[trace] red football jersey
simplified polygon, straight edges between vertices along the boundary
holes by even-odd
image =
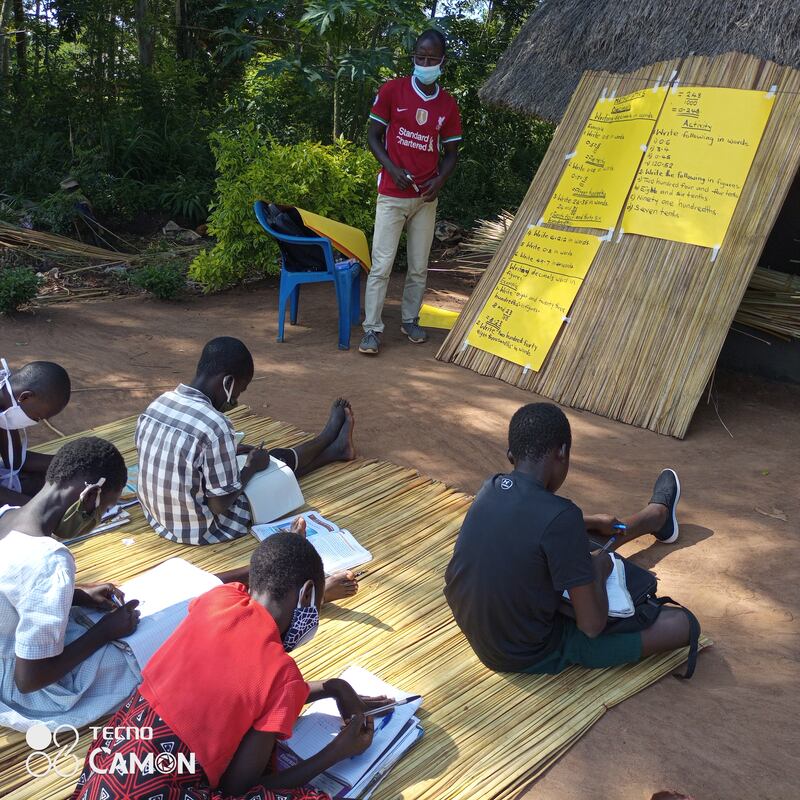
[[[455,100],[437,85],[435,93],[428,96],[418,87],[414,78],[409,76],[391,80],[380,87],[369,118],[386,126],[385,146],[392,162],[409,173],[418,187],[425,181],[437,174],[441,144],[460,140],[462,136],[460,115]],[[411,186],[406,191],[397,187],[386,170],[382,168],[378,181],[378,190],[380,194],[398,197],[415,197],[419,193]]]

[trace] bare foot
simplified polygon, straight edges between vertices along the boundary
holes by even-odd
[[[292,523],[289,530],[294,533],[306,538],[307,523],[304,517],[298,516]]]
[[[353,411],[348,405],[345,411],[345,420],[341,428],[338,436],[332,447],[337,454],[337,460],[344,461],[351,461],[355,459],[356,453],[353,438],[355,422]]]
[[[350,404],[348,400],[340,397],[333,402],[328,420],[324,428],[320,433],[320,438],[324,440],[327,446],[334,442],[338,435],[345,421],[346,409],[350,409]]]
[[[350,597],[356,594],[358,590],[358,583],[352,570],[338,573],[326,578],[324,598],[327,602],[333,601]]]

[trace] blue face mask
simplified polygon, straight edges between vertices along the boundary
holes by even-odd
[[[284,648],[287,653],[300,646],[309,642],[314,636],[319,626],[319,613],[315,603],[315,591],[312,586],[311,604],[306,607],[302,605],[302,589],[298,599],[298,603],[293,612],[292,622],[282,638]]]
[[[441,74],[441,65],[427,66],[422,66],[414,64],[413,75],[421,84],[430,85],[437,81]]]

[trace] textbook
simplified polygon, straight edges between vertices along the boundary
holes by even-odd
[[[295,475],[284,462],[270,456],[270,463],[266,470],[256,473],[244,487],[244,493],[249,503],[252,517],[255,524],[271,522],[302,506],[305,501]],[[247,455],[241,455],[236,458],[240,470],[245,466]]]
[[[180,558],[172,558],[120,585],[120,590],[124,593],[126,602],[135,599],[139,600],[138,610],[142,613],[139,624],[133,634],[119,641],[130,648],[142,670],[154,653],[187,615],[189,601],[222,583],[217,576],[201,569]],[[82,615],[93,625],[105,615],[102,611],[81,609]]]
[[[423,736],[423,730],[416,713],[422,702],[420,699],[395,708],[384,717],[375,717],[373,742],[364,753],[339,763],[310,781],[317,790],[327,792],[333,798],[368,798],[394,765]],[[278,743],[278,769],[283,770],[311,757],[328,745],[341,729],[342,721],[334,699],[324,699],[311,704],[299,718],[289,739]],[[361,696],[386,696],[399,700],[411,695],[386,683],[373,674],[357,666],[351,666],[341,675]]]
[[[613,568],[606,581],[606,588],[608,599],[608,616],[612,618],[627,618],[633,616],[635,609],[633,601],[627,587],[624,562],[612,553],[607,553],[613,562]],[[567,589],[563,593],[564,598],[569,601],[569,595]]]
[[[306,521],[306,537],[320,555],[326,575],[354,568],[372,560],[372,554],[359,543],[349,531],[341,528],[335,523],[325,518],[318,511],[312,510],[299,515],[287,517],[271,523],[252,526],[252,532],[260,542],[279,531],[289,528],[297,516],[302,516]]]

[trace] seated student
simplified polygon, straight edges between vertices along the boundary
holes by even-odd
[[[0,429],[4,429],[5,433],[0,433],[0,504],[22,505],[43,487],[45,473],[53,456],[27,450],[27,435],[24,429],[35,425],[42,420],[54,417],[66,407],[70,398],[71,388],[69,376],[62,367],[54,363],[43,361],[31,362],[12,374],[5,359],[0,359]]]
[[[139,613],[134,599],[117,609],[111,598],[122,596],[112,584],[75,586],[76,566],[71,552],[53,536],[69,537],[92,528],[108,507],[116,503],[128,477],[124,460],[113,444],[97,438],[82,438],[64,445],[49,464],[45,486],[22,508],[0,508],[0,725],[24,731],[37,720],[52,726],[65,723],[80,727],[110,712],[140,682],[140,673],[133,656],[110,643],[131,633],[137,626]],[[73,605],[111,610],[102,620],[88,630],[71,615]]]
[[[248,501],[242,490],[251,477],[269,466],[269,451],[236,444],[233,425],[223,412],[234,407],[253,378],[254,366],[250,352],[240,340],[229,337],[219,337],[208,342],[203,349],[194,379],[189,385],[183,384],[153,401],[138,420],[135,437],[139,460],[138,495],[147,520],[160,537],[183,544],[200,545],[231,540],[248,534],[252,521]],[[332,462],[352,460],[355,456],[352,438],[354,419],[349,403],[339,398],[334,404],[327,424],[316,438],[290,449],[274,448],[270,453],[285,463],[299,476]],[[326,590],[326,599],[333,600],[355,594],[358,586],[352,573],[341,573],[329,579]],[[247,461],[240,472],[236,458],[237,453],[247,453]]]
[[[362,698],[341,678],[307,684],[289,652],[310,640],[317,630],[324,586],[322,561],[311,543],[292,532],[280,532],[257,545],[250,563],[250,588],[235,583],[215,588],[191,602],[188,616],[145,667],[143,683],[109,721],[108,727],[129,729],[127,738],[94,740],[72,800],[141,800],[156,797],[196,800],[244,799],[251,800],[320,800],[329,796],[305,785],[336,762],[360,754],[370,745],[373,733],[372,717],[365,717],[363,712],[387,702],[386,698]],[[319,754],[284,771],[275,771],[275,742],[288,738],[304,704],[325,697],[334,697],[345,724],[340,733]],[[112,763],[143,763],[165,751],[188,760],[194,754],[196,770],[148,776],[117,774]],[[130,729],[152,728],[145,739]]]
[[[615,535],[616,518],[606,515],[586,518],[574,503],[555,494],[565,480],[569,467],[571,433],[568,419],[557,406],[539,402],[519,408],[510,422],[508,457],[514,471],[493,477],[483,485],[465,518],[446,575],[445,595],[456,620],[479,659],[493,671],[557,673],[574,663],[597,669],[636,661],[648,655],[688,645],[690,636],[689,620],[681,609],[664,608],[651,627],[636,633],[604,634],[608,619],[608,602],[605,585],[612,566],[609,554],[591,553],[587,529],[601,536]],[[675,509],[681,492],[675,471],[666,469],[658,476],[650,502],[639,512],[621,521],[628,527],[619,544],[650,532],[661,542],[672,543],[679,537]],[[564,589],[568,591],[576,620],[559,612]]]
[[[52,727],[62,724],[85,725],[112,711],[141,682],[141,672],[135,658],[115,641],[135,631],[139,620],[138,599],[125,600],[123,593],[111,583],[75,586],[76,563],[70,551],[59,541],[90,532],[110,506],[115,505],[128,477],[122,454],[109,442],[88,436],[63,445],[48,468],[45,487],[23,507],[0,507],[0,725],[23,731],[36,721]],[[76,618],[80,607],[111,611],[90,628]],[[248,568],[238,568],[216,575],[223,583],[248,580]],[[171,632],[166,624],[164,638]]]

